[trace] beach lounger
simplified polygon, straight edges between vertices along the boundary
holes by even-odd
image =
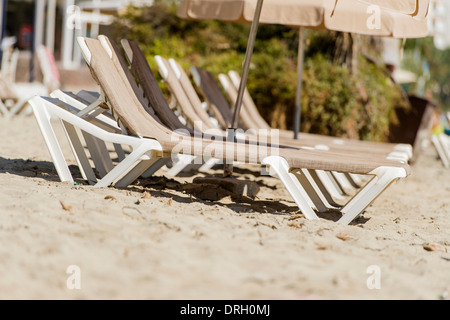
[[[432,142],[445,168],[450,168],[450,137],[443,133],[438,135],[432,134],[431,139]]]
[[[195,112],[204,119],[208,118],[208,115],[201,106],[201,102],[191,83],[179,64],[172,59],[168,61],[161,57],[156,57],[160,73],[162,77],[168,85],[173,96],[178,102],[185,113],[191,113]],[[309,181],[314,185],[317,181],[317,175],[321,178],[321,184],[323,183],[330,194],[321,195],[322,199],[328,199],[328,206],[336,205],[331,198],[341,199],[342,192],[338,192],[342,186],[346,189],[352,190],[359,187],[364,183],[357,175],[343,174],[335,172],[334,175],[328,176],[323,172],[305,172],[306,176],[312,175],[316,177],[316,181]],[[143,84],[144,92],[151,90],[144,85],[152,81],[156,86],[156,81],[152,76],[150,68],[144,55],[137,44],[123,40],[122,43],[127,53],[128,58],[131,62],[131,69],[134,73],[137,80]],[[340,182],[328,181],[335,178]],[[348,155],[348,150],[345,150],[345,154]],[[299,141],[294,141],[300,146]],[[310,184],[307,180],[304,184]],[[320,204],[315,208],[321,208]],[[322,189],[322,194],[326,191]],[[224,132],[221,133],[225,136]],[[146,78],[151,77],[151,79]]]
[[[2,87],[8,87],[7,95],[1,97],[0,106],[0,111],[5,115],[12,116],[20,113],[28,104],[28,100],[35,95],[47,95],[52,91],[60,87],[59,73],[56,67],[53,55],[45,45],[39,45],[36,51],[37,58],[43,78],[42,82],[35,81],[33,82],[19,82],[3,81]]]
[[[12,50],[12,48],[8,48],[3,51],[1,64],[0,75],[0,114],[7,115],[10,113],[6,104],[10,103],[16,99],[16,94],[13,89],[12,85],[15,81],[16,75],[16,71],[19,53],[19,49]]]
[[[310,135],[304,134],[301,140],[295,140],[284,135],[280,137],[280,144],[302,148],[315,148],[323,150],[330,150],[336,152],[351,152],[357,154],[370,154],[376,156],[383,156],[389,159],[401,161],[408,161],[408,155],[404,153],[393,150],[394,145],[387,145],[387,147],[382,144],[364,143],[357,142],[359,144],[344,143],[344,145],[337,145],[330,142],[330,138],[316,135]],[[186,110],[190,112],[192,110],[198,114],[200,118],[205,119],[209,116],[202,106],[202,103],[187,75],[178,63],[172,59],[167,60],[159,56],[155,57],[159,68],[160,74],[168,84],[174,96],[178,98],[182,110]],[[261,129],[275,131],[266,125],[258,128],[254,122],[253,127],[245,126],[246,129],[250,131],[249,137],[251,137],[251,132],[255,132]],[[247,113],[243,118],[250,118],[253,116]],[[169,77],[170,69],[174,72]],[[210,126],[206,125],[207,129]],[[237,94],[237,90],[234,92]]]
[[[330,148],[348,149],[349,151],[385,154],[389,158],[403,161],[411,159],[413,154],[411,145],[405,144],[380,143],[367,141],[362,141],[304,133],[299,133],[299,140],[293,140],[291,131],[280,130],[280,138],[285,142],[307,144],[311,146],[324,146]],[[195,82],[206,98],[211,105],[221,106],[214,108],[221,111],[230,109],[228,102],[222,93],[213,76],[207,71],[197,67],[191,67],[191,73]],[[241,120],[245,128],[263,128],[270,129],[270,127],[260,114],[251,97],[247,90],[244,95]],[[219,78],[231,102],[235,100],[240,79],[236,72],[230,72],[230,78],[222,73]],[[229,120],[226,121],[231,121],[229,117],[230,111],[221,114]]]
[[[122,44],[125,49],[126,55],[131,65],[130,69],[134,74],[138,84],[140,84],[146,96],[152,97],[156,96],[152,92],[154,88],[158,88],[158,83],[154,77],[145,57],[138,47],[136,43],[123,40]],[[195,121],[203,124],[201,119],[208,119],[208,116],[205,112],[203,115],[196,112],[195,108],[189,103],[185,104],[189,99],[184,93],[183,87],[171,87],[174,91],[174,98],[178,100],[182,105],[186,105],[182,109],[184,113],[190,114],[190,121]],[[170,174],[178,173],[181,169],[190,167],[196,159],[195,157],[188,158],[185,154],[184,158],[180,159],[168,173]],[[311,199],[310,203],[320,211],[328,211],[334,203],[329,196],[328,206],[324,205],[324,201],[320,200],[314,205]],[[167,79],[175,80],[173,72],[167,62],[160,71],[165,72],[164,78]],[[172,112],[166,106],[165,110],[160,110],[160,108],[168,105],[166,104],[152,102],[156,114],[163,112]],[[225,132],[213,126],[213,133],[216,138],[220,137],[222,141],[226,141]],[[207,159],[206,163],[197,169],[205,169],[214,164],[220,163],[220,159],[213,159]],[[183,129],[176,117],[172,114],[175,123],[167,123],[167,126],[179,129]],[[205,124],[205,127],[211,130],[211,124]],[[158,63],[166,63],[161,57]],[[313,197],[307,196],[308,199],[318,197],[315,194]],[[198,128],[203,127],[199,125]]]
[[[114,128],[114,132],[120,133],[121,131],[109,110],[104,108],[104,99],[96,92],[81,91],[76,94],[58,89],[49,94],[51,97],[56,98],[71,106],[71,110],[78,116],[86,119],[91,122],[94,119],[99,121],[98,123],[108,126],[108,128]],[[81,132],[84,142],[83,146],[88,149],[91,158],[97,171],[98,176],[102,177],[108,173],[113,167],[114,158],[121,162],[125,157],[125,153],[129,151],[117,144],[112,144],[116,155],[112,155],[106,144],[104,142],[85,132]],[[72,140],[70,136],[67,137]]]
[[[55,146],[49,147],[53,159],[62,180],[71,180],[70,171],[63,172],[67,166],[60,152],[55,134],[46,128],[52,115],[106,142],[128,145],[134,150],[98,182],[96,186],[125,185],[130,183],[146,170],[150,165],[163,158],[170,158],[174,150],[193,156],[204,157],[208,152],[212,157],[227,160],[239,160],[269,166],[271,172],[281,180],[307,219],[317,219],[317,215],[311,208],[300,192],[301,186],[297,177],[299,169],[304,168],[319,170],[372,174],[373,178],[341,211],[343,215],[339,222],[348,224],[356,217],[382,192],[394,181],[408,175],[410,166],[393,162],[370,162],[333,155],[325,157],[323,153],[317,151],[273,149],[259,146],[256,151],[248,144],[213,141],[179,134],[164,126],[157,120],[153,111],[149,110],[127,68],[119,68],[112,61],[119,58],[116,51],[105,37],[101,44],[98,40],[78,38],[84,56],[101,88],[106,100],[121,128],[126,130],[130,136],[109,132],[55,105],[53,100],[38,97],[31,99],[33,109],[47,144],[51,145],[56,141]],[[162,92],[157,92],[158,96],[163,96]],[[160,103],[167,103],[164,98]]]
[[[293,162],[299,161],[296,165],[296,169],[301,169],[304,167],[300,164],[305,162],[305,168],[315,170],[327,170],[322,167],[319,163],[323,161],[327,162],[330,168],[336,166],[336,171],[341,172],[351,172],[354,170],[347,170],[342,170],[343,168],[339,166],[342,165],[338,159],[340,159],[346,163],[346,165],[351,165],[352,162],[357,163],[360,165],[367,162],[368,158],[360,159],[356,157],[350,158],[335,154],[327,152],[325,157],[323,152],[317,152],[309,150],[294,150],[291,148],[284,149],[280,147],[276,152],[285,155],[286,158],[284,158],[281,156],[270,156],[255,162],[257,163],[268,164],[268,160],[269,158],[276,162],[290,163],[293,159],[297,159]],[[407,172],[403,170],[409,166],[392,161],[379,161],[378,164],[383,167],[387,164],[395,167],[396,172],[399,167],[405,172]],[[226,142],[220,141],[215,141],[214,144],[218,144],[219,147],[222,148],[226,146],[236,148],[234,147],[240,148],[244,145],[240,144],[231,144]],[[112,50],[112,54],[116,50],[110,45],[106,38],[103,38],[103,43],[104,47],[108,50]],[[279,165],[275,165],[275,171],[278,171],[278,176],[284,176],[288,173],[296,171],[282,172]],[[315,158],[317,155],[321,160],[317,163],[313,164],[306,158],[311,157]],[[263,150],[262,154],[266,155],[268,150],[272,151],[272,148],[263,147],[259,146],[259,151]],[[149,122],[153,118],[153,123],[157,126],[161,125],[161,123],[154,120],[151,113],[146,112],[145,115],[150,115]],[[204,139],[189,138],[191,139],[188,144],[197,141],[200,143],[205,143]],[[355,202],[359,202],[358,198],[363,197],[364,192],[361,191],[355,198]],[[298,182],[298,178],[294,179],[298,189],[302,187]],[[163,140],[168,138],[168,136],[161,136],[157,141]],[[126,73],[128,71],[127,67],[122,65],[123,72]],[[353,173],[361,173],[365,174],[369,172],[362,172],[357,169]],[[162,133],[167,131],[167,127],[160,126],[163,131]],[[285,180],[285,184],[292,192],[292,187],[288,187],[289,183]],[[198,156],[203,156],[203,154],[196,154],[191,152],[191,155]],[[160,103],[166,103],[164,99],[159,99]],[[248,161],[249,154],[246,154],[244,158]],[[370,190],[370,183],[368,183],[364,189],[365,191],[368,186]],[[351,207],[344,207],[343,212],[344,212]],[[226,155],[221,152],[218,152],[222,157]],[[329,157],[327,156],[333,157],[333,160],[329,159],[323,159]],[[131,82],[131,88],[134,84],[132,80],[128,82]],[[128,81],[131,78],[129,74],[127,77]],[[183,136],[185,141],[188,137]],[[234,160],[235,162],[238,158],[236,156]],[[221,158],[215,155],[214,158]],[[348,203],[352,206],[351,201]],[[291,159],[289,160],[285,159],[287,158]],[[114,53],[112,56],[114,57]],[[206,140],[207,142],[210,140]],[[249,145],[245,145],[246,147]],[[374,162],[376,163],[376,159]],[[311,166],[311,168],[307,167]]]
[[[178,63],[172,59],[167,60],[159,56],[155,57],[157,62],[161,76],[168,85],[170,90],[180,105],[182,110],[186,110],[186,112],[195,112],[204,119],[209,116],[204,109],[200,100],[187,75]],[[356,175],[345,174],[334,172],[328,175],[322,172],[314,173],[318,174],[325,185],[330,194],[339,200],[344,190],[351,192],[355,189],[357,189],[364,183],[362,178]],[[343,152],[347,155],[350,153],[364,155],[371,154],[371,157],[378,157],[382,156],[384,158],[386,150],[374,151],[373,148],[363,150],[360,146],[356,147],[348,146],[337,146],[331,145],[331,148],[327,146],[318,145],[316,141],[309,141],[305,139],[301,141],[295,140],[291,138],[283,138],[280,143],[305,149],[311,149],[331,150],[337,152]],[[391,152],[387,158],[403,161],[407,161],[407,157],[402,154],[395,156],[399,152]],[[329,181],[330,178],[338,180],[333,183]],[[250,133],[247,137],[252,137]],[[326,194],[324,198],[329,198]],[[226,132],[223,132],[224,137]]]
[[[307,144],[317,148],[327,148],[330,150],[340,150],[344,152],[357,153],[362,153],[370,155],[385,155],[387,159],[395,160],[403,162],[409,162],[413,157],[413,146],[406,144],[382,143],[349,139],[339,138],[321,135],[304,133],[299,133],[299,140],[292,139],[292,132],[284,130],[280,130],[280,135],[283,137],[282,141],[295,144],[299,142],[303,144]],[[242,119],[246,126],[255,126],[270,127],[260,114],[247,89],[245,89],[242,112],[243,112]],[[229,77],[224,74],[219,74],[219,80],[232,102],[237,98],[237,92],[240,82],[240,75],[234,71],[229,71]],[[339,181],[341,188],[346,189],[352,189],[352,187],[356,187],[359,182],[360,178],[354,175],[349,175],[345,176],[341,173],[333,172],[333,176]],[[204,70],[202,74],[207,74],[210,87],[218,86],[211,74]],[[218,94],[221,94],[220,89],[216,88],[214,92],[216,100]],[[193,72],[197,72],[193,67]]]
[[[179,64],[172,59],[168,61],[160,56],[155,57],[159,68],[160,74],[179,103],[182,110],[188,110],[193,109],[198,114],[204,114],[203,119],[209,116],[203,108],[200,100],[188,77]],[[329,179],[334,177],[321,172],[312,174],[315,178],[317,173],[321,179],[320,183],[322,183],[328,192],[322,191],[320,197],[328,200],[324,207],[316,203],[316,208],[322,207],[324,211],[328,206],[333,205],[337,205],[331,200],[333,196],[337,199],[341,199],[345,191],[351,192],[356,184],[352,184],[346,180],[352,177],[346,177],[340,174],[336,174],[341,181],[330,182]],[[256,131],[252,130],[247,135],[243,135],[242,139],[253,139]],[[314,149],[308,146],[297,143],[295,148]],[[308,183],[313,185],[318,182],[317,181],[304,181],[304,184]],[[221,134],[226,138],[226,132],[222,130]],[[271,143],[270,137],[263,142]],[[280,143],[278,137],[275,142],[277,145]],[[308,178],[311,173],[305,173]],[[275,134],[279,133],[274,131]]]
[[[328,211],[330,207],[340,207],[334,200],[342,200],[343,191],[339,189],[337,182],[328,182],[329,178],[325,173],[317,172],[312,173],[304,172],[303,181],[307,176],[311,181],[305,181],[304,183],[313,195],[307,198],[316,200],[315,208],[319,211]],[[146,96],[154,97],[153,91],[152,87],[157,88],[158,84],[152,73],[144,54],[140,49],[137,43],[130,41],[122,40],[122,44],[128,60],[130,64],[130,69],[133,72],[138,83],[142,88]],[[198,108],[202,108],[199,104],[201,103],[196,93],[192,91],[189,98],[183,88],[179,86],[177,78],[183,75],[183,73],[174,74],[168,62],[160,56],[157,60],[160,66],[159,70],[171,89],[173,98],[176,99],[181,106],[184,113],[191,113],[195,112],[199,114],[203,113],[203,120],[209,117],[203,109],[198,110]],[[188,159],[185,155],[169,172],[169,174],[176,174],[184,168],[190,168],[195,158]],[[210,159],[197,170],[206,170],[215,164],[221,163],[219,159]],[[164,107],[164,103],[158,103],[153,99],[153,105],[157,114],[164,112],[173,113],[167,108],[164,110],[158,110],[159,108]],[[181,128],[177,118],[172,113],[173,123],[167,123],[167,126],[174,128]],[[225,132],[215,128],[213,133],[217,133],[225,141]],[[329,196],[326,189],[332,189]],[[184,73],[185,81],[189,81],[186,75]],[[193,105],[188,101],[193,98]],[[195,121],[201,121],[198,116]],[[241,141],[246,141],[245,135]],[[191,90],[195,89],[191,85]],[[208,124],[204,126],[210,128]],[[191,119],[195,118],[191,115]],[[264,143],[268,143],[267,139]]]

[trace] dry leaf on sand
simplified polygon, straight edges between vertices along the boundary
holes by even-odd
[[[424,244],[423,246],[424,250],[431,252],[447,252],[447,249],[443,246],[439,244],[435,243],[431,243],[427,244]]]
[[[72,206],[61,200],[60,199],[60,203],[62,207],[64,210],[70,212],[68,213],[73,213],[72,210]]]
[[[352,239],[352,237],[348,235],[343,233],[340,233],[336,235],[337,238],[343,241],[348,241]]]

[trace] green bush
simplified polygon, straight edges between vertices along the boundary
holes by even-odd
[[[356,125],[359,119],[354,119],[360,115],[357,111],[361,103],[359,97],[356,80],[346,68],[340,67],[333,64],[321,54],[317,54],[306,62],[304,77],[304,92],[302,101],[303,111],[303,124],[306,131],[329,135],[338,136],[346,135],[353,136],[358,132]]]

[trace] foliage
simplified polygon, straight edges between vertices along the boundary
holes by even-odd
[[[412,91],[426,91],[418,93],[427,95],[445,109],[450,109],[450,49],[444,50],[438,50],[434,45],[432,37],[422,39],[408,40],[405,45],[404,51],[403,68],[411,71],[418,75],[421,79],[420,84],[423,80],[423,88],[414,86],[409,89]]]
[[[391,83],[385,71],[364,59],[354,50],[353,45],[356,40],[351,35],[333,32],[308,31],[302,102],[302,131],[333,135],[376,140],[385,140],[387,136],[393,108],[402,102],[400,90]],[[250,26],[216,21],[189,21],[176,17],[176,6],[163,0],[157,0],[152,7],[138,9],[131,7],[121,14],[115,25],[116,41],[124,37],[138,41],[145,52],[152,68],[156,69],[153,56],[158,54],[170,58],[176,58],[186,70],[192,64],[206,69],[216,75],[232,70],[240,72],[245,53]],[[272,25],[261,25],[259,29],[247,86],[261,113],[270,124],[283,129],[292,128],[297,78],[298,30],[284,26]],[[365,51],[375,55],[379,49],[369,38],[362,41]],[[352,71],[352,64],[358,62],[358,72]]]

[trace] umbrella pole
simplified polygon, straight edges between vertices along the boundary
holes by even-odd
[[[3,41],[4,36],[5,38],[6,22],[6,16],[7,4],[6,0],[0,0],[0,45]],[[2,49],[1,51],[0,49],[0,61],[1,61],[3,53]]]
[[[231,127],[227,131],[227,141],[235,142],[236,132],[235,132],[238,127],[239,120],[239,116],[241,108],[247,82],[249,70],[258,28],[259,24],[260,17],[263,4],[263,0],[258,0],[251,28],[244,62],[238,94],[235,104],[234,112]],[[224,167],[224,177],[228,177],[232,176],[233,170],[233,165],[234,155],[232,160],[227,158]]]
[[[305,43],[305,29],[302,27],[300,27],[299,32],[299,46],[298,53],[297,70],[298,72],[296,92],[295,108],[294,125],[294,139],[298,141],[298,136],[300,131],[301,115],[301,101],[302,95],[303,73],[304,65]]]

